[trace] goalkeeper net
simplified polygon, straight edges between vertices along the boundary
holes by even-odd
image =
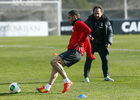
[[[49,35],[61,35],[60,32],[60,23],[62,19],[61,16],[61,0],[0,0],[0,20],[3,21],[25,21],[23,22],[30,21],[34,22],[43,21],[43,22],[46,21],[48,22],[48,31]]]

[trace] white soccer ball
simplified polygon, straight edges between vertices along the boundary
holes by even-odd
[[[18,83],[14,82],[15,83],[11,83],[9,86],[9,89],[10,93],[19,93],[21,91],[21,87]]]

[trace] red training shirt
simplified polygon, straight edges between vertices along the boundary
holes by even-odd
[[[91,47],[88,36],[90,34],[91,30],[83,21],[79,20],[77,20],[74,24],[73,31],[72,29],[72,34],[69,42],[68,49],[77,49],[77,46],[79,46],[83,48],[84,49],[79,52],[82,54],[83,57],[85,51],[87,51],[88,57],[91,59],[95,59],[94,55],[92,55],[91,51]]]

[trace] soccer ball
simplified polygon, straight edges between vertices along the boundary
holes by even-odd
[[[14,82],[15,83],[11,83],[9,86],[9,89],[10,93],[19,93],[21,91],[21,87],[18,83]]]

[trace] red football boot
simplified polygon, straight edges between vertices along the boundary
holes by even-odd
[[[71,81],[67,83],[64,83],[64,88],[62,92],[63,93],[64,93],[68,90],[70,90],[68,89],[72,86],[73,82]]]
[[[36,91],[37,90],[42,93],[48,93],[49,91],[45,89],[45,86],[43,84],[41,88],[36,87]]]

